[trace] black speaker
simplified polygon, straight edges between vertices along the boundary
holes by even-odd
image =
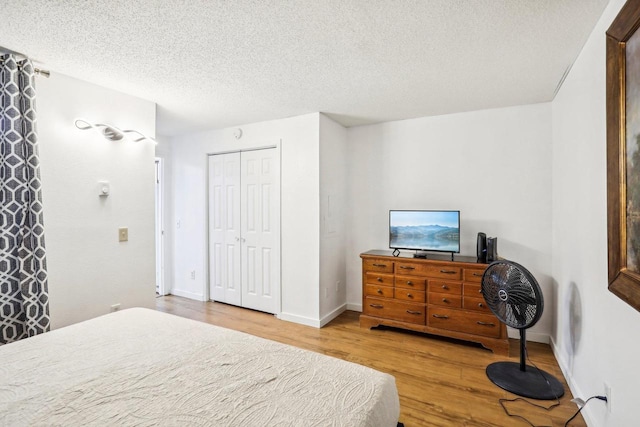
[[[477,258],[478,262],[486,263],[487,251],[487,244],[486,235],[485,233],[479,232],[477,236]]]
[[[490,263],[491,262],[495,261],[498,259],[497,250],[497,237],[489,237],[486,242],[487,244],[487,256],[486,261]]]

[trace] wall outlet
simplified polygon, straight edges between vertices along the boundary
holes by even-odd
[[[606,406],[607,406],[607,410],[610,414],[612,411],[612,393],[611,386],[607,383],[605,381],[604,386],[604,394],[607,399]]]
[[[194,270],[193,269],[190,273],[190,278],[193,280],[195,280],[196,276],[196,271]]]
[[[323,288],[325,289],[325,299],[328,298],[329,294],[329,292],[328,287]]]
[[[339,292],[339,291],[341,287],[341,281],[336,281],[335,286],[335,291],[336,293]]]
[[[111,305],[110,310],[111,308],[111,312],[119,311],[121,306],[120,302],[115,304]]]

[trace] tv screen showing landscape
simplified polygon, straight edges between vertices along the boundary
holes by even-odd
[[[459,219],[460,211],[419,211],[391,210],[389,214],[389,247],[395,249],[407,249],[427,251],[450,252],[459,253],[460,249]]]

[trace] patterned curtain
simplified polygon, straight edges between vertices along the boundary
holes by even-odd
[[[34,68],[29,60],[18,61],[13,55],[0,56],[0,345],[48,331],[50,327],[48,292],[45,253],[41,187],[36,129]]]

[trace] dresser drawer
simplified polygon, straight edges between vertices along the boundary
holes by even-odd
[[[491,311],[487,305],[485,300],[482,298],[477,298],[464,296],[463,301],[463,308],[469,310],[473,310],[482,312],[491,313]]]
[[[362,312],[367,315],[405,322],[424,325],[426,308],[424,304],[419,304],[388,299],[366,297]]]
[[[363,262],[363,271],[374,271],[379,272],[394,273],[394,262],[388,260],[382,259],[364,259]]]
[[[425,301],[425,291],[416,291],[411,289],[401,288],[396,287],[394,293],[394,297],[399,300],[411,301],[415,302],[424,303]]]
[[[397,274],[416,275],[420,275],[423,270],[424,270],[424,266],[419,264],[404,262],[397,262],[396,271]]]
[[[437,266],[426,264],[403,262],[397,262],[396,273],[401,274],[426,276],[434,278],[443,278],[453,280],[460,280],[462,277],[462,268],[454,266]]]
[[[366,284],[378,285],[385,286],[393,286],[394,282],[394,276],[389,274],[367,272],[365,276]]]
[[[475,282],[480,283],[482,280],[483,274],[485,270],[484,268],[482,269],[470,269],[464,268],[463,271],[463,280],[466,282]]]
[[[450,282],[438,280],[429,280],[428,288],[429,292],[446,293],[456,295],[461,295],[462,291],[462,283],[458,282]]]
[[[482,313],[478,313],[467,311],[430,306],[427,325],[431,327],[462,332],[477,335],[496,338],[500,337],[501,325],[495,316]]]
[[[481,290],[481,285],[479,284],[474,284],[464,283],[463,288],[463,295],[466,296],[477,298],[483,298]]]
[[[429,276],[429,277],[440,278],[451,280],[460,280],[462,276],[462,269],[459,267],[448,267],[450,266],[441,267],[429,266],[425,274]]]
[[[454,295],[445,293],[441,293],[429,292],[428,297],[428,303],[430,304],[448,307],[452,307],[459,308],[462,306],[462,297],[459,295]]]
[[[364,292],[366,296],[375,296],[389,298],[393,298],[394,294],[394,288],[387,286],[369,285],[365,285]]]
[[[426,291],[426,280],[422,278],[418,278],[410,276],[395,276],[395,286],[397,287],[417,290],[422,291]]]

